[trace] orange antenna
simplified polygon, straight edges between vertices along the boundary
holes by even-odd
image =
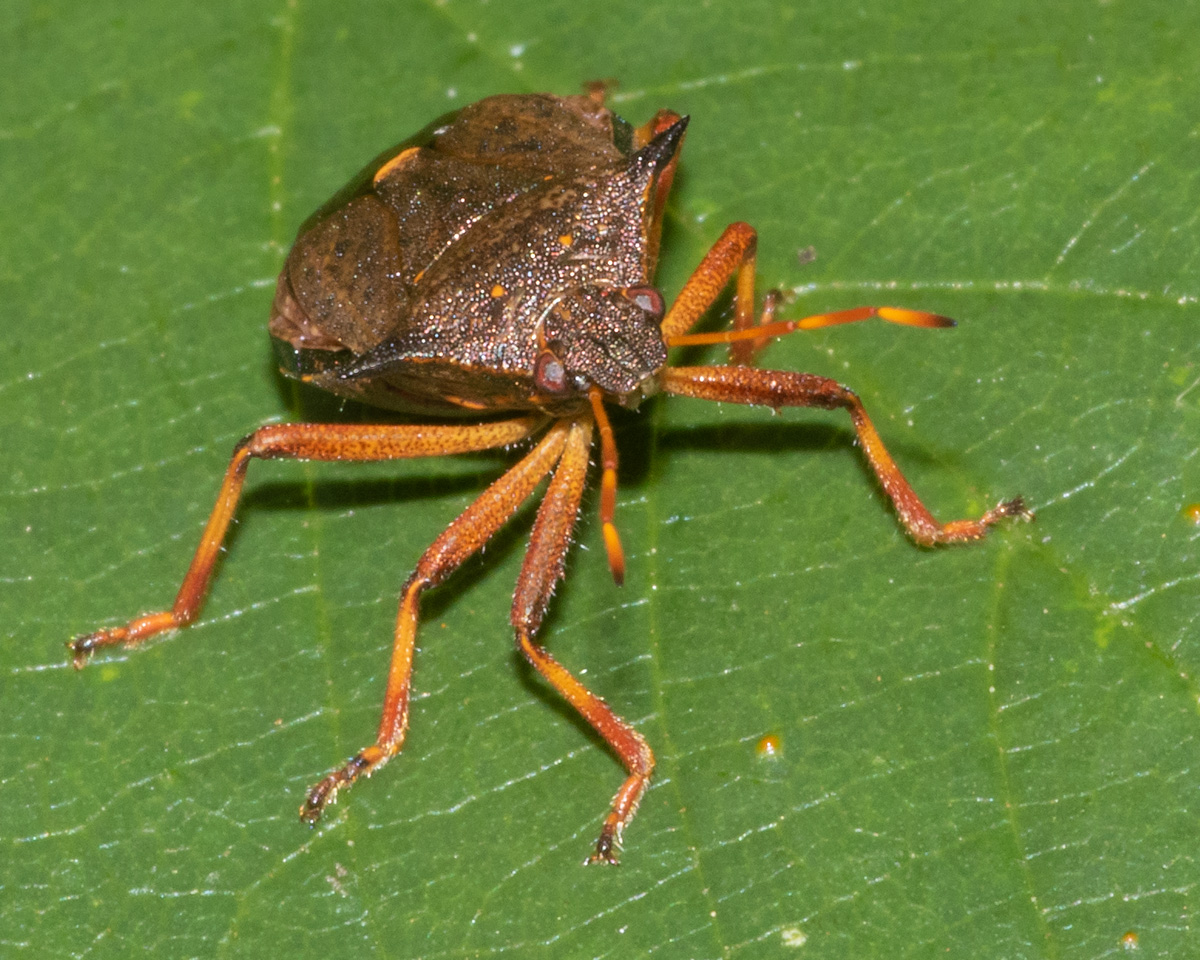
[[[955,326],[955,321],[940,315],[922,311],[890,307],[872,307],[868,306],[814,315],[795,320],[779,321],[746,328],[705,333],[673,335],[667,338],[668,347],[705,345],[721,343],[729,343],[778,337],[800,330],[808,330],[835,325],[856,322],[876,317],[895,324],[928,328],[941,328]]]

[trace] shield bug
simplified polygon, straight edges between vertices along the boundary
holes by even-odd
[[[313,825],[341,791],[379,768],[402,748],[408,723],[411,672],[421,597],[480,549],[549,475],[515,590],[511,618],[519,651],[610,745],[628,771],[605,819],[589,862],[612,862],[652,774],[655,759],[644,738],[546,651],[537,636],[566,555],[588,477],[590,450],[600,445],[600,524],[612,575],[620,583],[625,563],[614,520],[618,458],[605,404],[633,407],[657,392],[742,404],[847,410],[869,463],[911,537],[923,546],[979,539],[1000,519],[1027,514],[1020,498],[1000,503],[979,518],[938,523],[905,480],[852,390],[814,374],[757,369],[752,355],[767,340],[793,331],[873,318],[925,328],[953,323],[931,313],[888,307],[864,307],[786,321],[776,320],[773,294],[756,316],[754,297],[756,233],[744,222],[726,228],[668,309],[653,282],[664,209],[689,119],[666,109],[635,129],[606,109],[602,89],[581,96],[521,95],[491,97],[442,118],[374,161],[302,226],[277,283],[269,327],[284,373],[332,393],[419,418],[410,424],[288,423],[261,427],[237,444],[197,551],[171,608],[77,638],[70,645],[77,667],[100,647],[141,642],[196,619],[253,458],[367,461],[434,456],[522,445],[528,449],[428,547],[402,589],[382,716],[375,740],[310,788],[299,815]],[[724,366],[670,366],[671,347],[728,343],[734,363]],[[733,329],[712,333],[689,333],[731,280],[735,283]]]

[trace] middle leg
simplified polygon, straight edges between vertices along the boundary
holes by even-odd
[[[369,776],[402,748],[408,725],[409,695],[421,592],[440,583],[487,542],[521,506],[562,455],[571,424],[563,422],[554,424],[543,439],[517,464],[490,486],[426,550],[404,587],[395,629],[393,652],[381,720],[376,740],[311,788],[300,810],[301,820],[314,825],[327,805],[335,801],[339,791],[353,784],[361,776]]]

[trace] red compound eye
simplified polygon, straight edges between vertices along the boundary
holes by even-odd
[[[665,304],[659,291],[653,287],[647,286],[643,287],[632,287],[626,288],[622,291],[623,295],[645,312],[653,316],[661,318],[665,310]]]
[[[547,349],[542,351],[535,362],[534,379],[538,387],[550,393],[564,393],[567,389],[567,381],[565,368],[561,360],[551,351]]]

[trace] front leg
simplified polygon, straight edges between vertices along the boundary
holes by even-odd
[[[487,488],[425,551],[403,590],[395,630],[393,651],[377,741],[361,750],[344,765],[330,773],[310,789],[300,810],[300,819],[314,826],[327,805],[334,802],[339,791],[352,785],[359,777],[369,776],[402,748],[408,727],[410,686],[421,593],[442,582],[512,517],[562,455],[569,424],[559,423],[519,462]]]
[[[746,367],[671,367],[660,373],[662,389],[670,393],[715,401],[772,407],[796,406],[847,410],[867,459],[912,539],[923,546],[981,539],[991,526],[1008,517],[1033,518],[1021,497],[1001,502],[978,519],[963,519],[942,523],[936,520],[911,487],[885,447],[857,395],[834,380],[807,373],[751,369]]]
[[[755,293],[757,234],[753,227],[743,222],[735,222],[726,228],[691,275],[660,325],[664,338],[669,344],[692,328],[715,301],[731,278],[736,275],[734,330],[740,333],[755,327]],[[752,340],[740,339],[730,343],[731,361],[738,365],[750,362],[754,354],[767,340],[757,338]],[[768,323],[773,319],[778,297],[773,291],[765,303],[762,323]]]
[[[554,589],[563,572],[564,560],[585,486],[593,423],[587,420],[577,422],[538,513],[514,597],[512,617],[518,648],[533,666],[608,743],[624,763],[629,774],[614,798],[594,850],[586,863],[617,863],[623,829],[632,819],[653,772],[654,757],[644,738],[546,651],[536,638]]]

